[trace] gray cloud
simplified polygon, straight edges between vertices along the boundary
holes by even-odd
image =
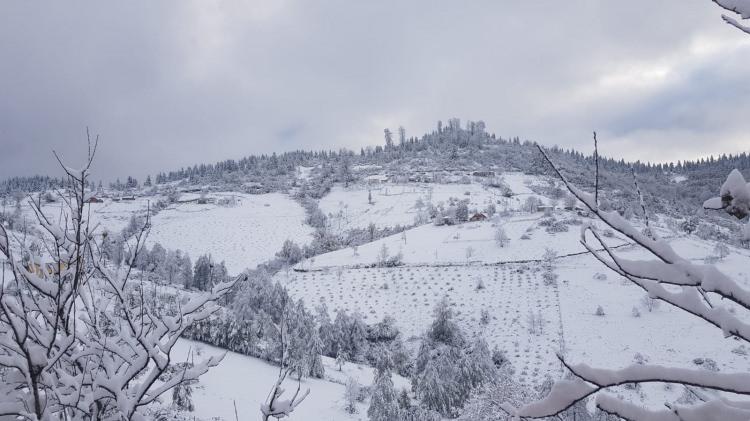
[[[96,174],[104,179],[157,172],[195,163],[300,148],[353,148],[381,142],[382,128],[404,125],[410,135],[433,129],[436,120],[454,116],[485,120],[491,131],[584,150],[590,149],[589,132],[599,129],[606,154],[636,160],[667,160],[746,150],[750,105],[746,77],[750,68],[750,38],[721,23],[719,9],[708,0],[602,2],[590,0],[519,2],[478,1],[457,3],[447,1],[377,2],[278,0],[223,2],[182,1],[152,2],[142,0],[115,4],[82,1],[46,4],[44,8],[28,2],[4,2],[0,7],[0,177],[41,172],[57,174],[50,149],[58,149],[73,162],[81,155],[86,125],[103,136]]]

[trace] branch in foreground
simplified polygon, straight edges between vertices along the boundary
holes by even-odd
[[[647,291],[650,297],[659,299],[722,329],[725,335],[735,335],[750,342],[750,326],[725,308],[711,305],[705,292],[713,292],[741,306],[746,310],[750,309],[750,293],[713,266],[707,265],[696,265],[677,254],[669,244],[655,235],[646,235],[615,212],[606,212],[599,209],[595,197],[572,186],[539,145],[538,149],[572,194],[583,203],[605,224],[622,234],[656,258],[649,261],[634,261],[620,258],[606,244],[593,226],[584,226],[581,231],[581,243],[590,253],[607,267]],[[546,398],[517,409],[504,405],[504,409],[517,417],[539,418],[556,416],[575,404],[600,391],[630,383],[672,383],[746,396],[750,395],[750,375],[743,373],[718,373],[652,365],[633,365],[620,370],[595,369],[584,364],[569,365],[560,357],[566,368],[578,378],[571,380],[564,380],[556,383]],[[685,420],[750,420],[750,404],[717,398],[689,407],[666,405],[667,409],[656,410],[646,409],[612,396],[599,394],[596,399],[597,406],[604,411],[630,420],[666,421]],[[745,215],[750,207],[750,187],[738,171],[733,171],[722,188],[721,198],[710,203],[736,216]],[[603,247],[603,253],[587,241],[586,232],[590,232]],[[665,285],[677,287],[669,289]]]

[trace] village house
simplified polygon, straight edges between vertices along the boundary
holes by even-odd
[[[470,217],[469,220],[471,222],[476,222],[483,221],[487,220],[487,216],[483,213],[476,213]]]

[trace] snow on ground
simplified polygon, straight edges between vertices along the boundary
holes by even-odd
[[[230,273],[235,274],[273,258],[285,240],[290,239],[304,245],[311,239],[312,228],[304,224],[305,216],[304,209],[287,195],[278,193],[254,195],[231,193],[218,193],[208,196],[215,198],[232,195],[239,200],[236,207],[225,207],[212,204],[185,203],[173,205],[157,214],[152,220],[152,227],[148,240],[150,244],[158,242],[168,249],[180,249],[189,253],[193,261],[201,255],[209,253],[217,260],[224,260]]]
[[[174,204],[152,216],[152,226],[147,241],[149,247],[156,242],[169,249],[180,249],[189,253],[193,261],[201,255],[210,253],[217,260],[224,260],[230,273],[235,274],[273,258],[285,240],[291,239],[302,245],[310,241],[313,229],[305,224],[305,210],[287,195],[279,193],[254,195],[231,192],[227,193],[210,193],[206,197],[215,201],[221,198],[232,196],[238,201],[235,207],[225,207],[212,203],[201,204],[185,201],[199,199],[199,194],[184,194],[180,197],[181,203]],[[132,215],[145,215],[149,202],[153,203],[158,197],[139,197],[132,201],[125,200],[117,202],[107,199],[102,203],[87,204],[92,227],[98,225],[97,232],[119,232],[126,227]],[[55,219],[60,215],[61,203],[44,204],[44,214]],[[27,208],[28,218],[34,218],[31,210]]]
[[[682,175],[675,175],[670,179],[675,183],[680,183],[685,181],[689,179],[686,176]]]
[[[645,294],[641,289],[602,267],[592,256],[584,255],[563,260],[558,271],[560,275],[560,303],[568,359],[572,362],[583,362],[595,366],[607,368],[622,367],[634,363],[638,352],[650,363],[698,369],[693,360],[699,358],[715,360],[721,372],[747,372],[750,368],[750,362],[736,339],[724,338],[721,331],[699,319],[664,303],[650,313],[642,301]],[[732,249],[730,256],[718,264],[719,268],[747,286],[748,257],[746,250]],[[666,399],[676,399],[684,390],[678,386],[667,391],[662,385],[644,387],[645,394],[633,393],[631,397],[646,404],[659,405]],[[711,253],[707,242],[691,237],[673,241],[674,248],[686,258],[704,257]],[[641,259],[647,256],[642,250],[628,249],[621,252],[622,257]],[[595,316],[596,306],[602,306],[606,316]],[[633,307],[639,311],[640,317],[633,317]],[[606,280],[600,275],[595,279],[597,273],[606,275]],[[725,304],[717,299],[717,305]]]
[[[338,185],[333,188],[330,193],[321,199],[319,205],[320,209],[331,218],[333,228],[342,231],[353,228],[366,228],[371,222],[379,228],[398,225],[412,225],[420,209],[415,205],[420,198],[424,204],[431,203],[437,206],[440,202],[447,203],[450,198],[469,199],[469,207],[482,211],[490,204],[495,204],[498,210],[518,210],[526,198],[534,193],[528,188],[527,183],[540,183],[540,178],[516,173],[508,173],[503,175],[514,194],[511,198],[503,197],[499,189],[487,187],[479,183],[463,184],[410,183],[404,184],[385,183],[369,185],[353,185],[348,188]],[[369,204],[368,197],[371,192],[373,204]]]
[[[317,256],[298,265],[302,269],[316,269],[333,266],[356,266],[376,264],[384,244],[390,256],[402,253],[402,263],[409,265],[428,265],[507,262],[541,259],[546,247],[553,249],[560,255],[584,252],[585,250],[579,242],[580,234],[580,225],[570,225],[567,232],[549,234],[539,223],[543,217],[542,212],[533,214],[518,214],[508,217],[497,216],[488,221],[471,222],[450,226],[423,225],[358,247],[356,252],[352,249],[344,249]],[[498,227],[502,227],[510,240],[506,246],[499,247],[494,239]],[[556,212],[557,219],[574,218],[574,214],[570,212]],[[607,240],[609,245],[618,245],[626,243],[623,239],[615,237]],[[529,239],[521,239],[525,234]],[[594,223],[590,218],[585,220]]]
[[[278,376],[278,367],[258,359],[231,352],[189,340],[181,340],[175,345],[173,357],[175,361],[186,361],[191,354],[196,360],[226,353],[222,362],[200,378],[199,383],[193,386],[194,415],[199,419],[235,421],[234,404],[241,420],[260,419],[260,407]],[[324,357],[324,364],[328,380],[306,378],[302,380],[302,388],[310,388],[310,394],[307,398],[287,420],[292,421],[312,420],[329,421],[357,421],[366,420],[367,403],[357,403],[358,414],[349,414],[344,411],[344,383],[347,377],[353,377],[363,386],[371,385],[373,377],[372,368],[346,363],[342,372],[338,371],[333,360]],[[394,385],[397,390],[408,387],[408,380],[394,374]],[[287,380],[285,398],[296,389],[296,381]],[[170,402],[171,396],[165,396],[164,400]],[[202,355],[196,355],[199,349]]]
[[[517,215],[506,219],[440,227],[426,225],[407,231],[404,238],[400,234],[358,247],[356,256],[351,248],[315,257],[315,262],[305,262],[298,267],[307,272],[284,271],[277,276],[295,298],[303,298],[312,306],[324,301],[332,313],[339,309],[360,312],[368,323],[374,323],[386,315],[393,316],[406,338],[416,339],[432,321],[432,311],[439,300],[447,296],[454,306],[459,324],[471,335],[478,334],[507,352],[520,380],[529,385],[539,384],[546,373],[558,378],[561,369],[554,354],[563,347],[571,361],[588,363],[605,367],[622,366],[633,363],[636,353],[641,353],[649,362],[692,367],[694,358],[715,359],[721,370],[729,372],[750,370],[750,363],[738,341],[724,338],[719,330],[665,304],[650,313],[642,302],[644,292],[610,272],[590,255],[564,257],[557,260],[558,288],[543,285],[537,263],[509,263],[515,261],[540,258],[546,246],[562,255],[580,252],[580,226],[570,226],[568,232],[550,234],[538,225],[541,215]],[[714,244],[690,235],[670,239],[674,248],[685,257],[699,262],[711,254]],[[747,250],[731,248],[731,254],[719,263],[720,268],[750,288]],[[403,252],[404,266],[393,268],[365,267],[375,262],[383,243],[392,253]],[[635,392],[634,397],[650,403],[676,398],[682,390],[665,390],[659,386],[647,388],[648,400]],[[497,246],[492,235],[498,224],[502,224],[511,240],[504,249]],[[647,257],[643,250],[626,245],[618,251],[631,259]],[[543,335],[532,334],[530,313],[541,313]],[[479,322],[482,309],[490,311],[491,322],[483,328]],[[607,238],[610,245],[624,244],[623,238]],[[661,236],[668,238],[674,234],[658,227]],[[605,316],[594,315],[599,304],[604,310]],[[467,262],[466,250],[469,246],[475,251]],[[637,307],[641,317],[633,317],[633,307]],[[567,212],[556,212],[557,219],[562,219]],[[520,240],[522,234],[531,235],[529,240]]]
[[[106,230],[111,233],[119,232],[126,227],[130,219],[132,214],[145,215],[150,205],[156,199],[140,197],[132,201],[121,201],[117,202],[106,199],[104,203],[90,203],[88,206],[90,210],[90,221],[92,225],[99,224],[99,232]]]
[[[301,180],[309,180],[311,177],[311,173],[315,167],[298,166],[297,169],[297,178]]]
[[[139,197],[131,201],[127,200],[115,201],[109,199],[105,199],[104,203],[92,203],[86,204],[85,210],[92,229],[97,226],[97,233],[101,233],[105,230],[111,233],[116,232],[120,232],[128,223],[132,215],[145,215],[149,205],[149,202],[153,203],[157,198]],[[56,222],[60,219],[61,211],[69,212],[66,204],[61,201],[50,203],[43,204],[42,209],[46,216]],[[31,225],[37,225],[36,217],[30,205],[25,204],[22,208],[25,216]]]
[[[510,265],[478,266],[335,269],[317,272],[281,272],[276,278],[286,285],[292,297],[305,299],[309,306],[325,302],[333,318],[336,310],[359,311],[367,323],[375,323],[387,315],[391,315],[406,338],[417,347],[416,340],[432,322],[433,309],[443,297],[447,297],[454,307],[457,322],[469,336],[482,335],[491,346],[497,345],[508,353],[522,382],[537,385],[547,373],[558,376],[559,365],[554,354],[560,349],[560,322],[556,287],[543,286],[539,272],[535,272],[531,265]],[[530,312],[541,315],[542,335],[530,334]],[[485,327],[480,322],[481,310],[487,310],[492,317]]]

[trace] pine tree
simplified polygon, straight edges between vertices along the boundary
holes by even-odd
[[[184,382],[177,385],[173,390],[173,394],[172,398],[173,404],[177,409],[184,411],[194,411],[194,405],[192,399],[192,387],[190,382]]]
[[[465,201],[461,201],[457,206],[456,208],[455,215],[457,221],[460,222],[466,222],[468,219],[468,206]]]
[[[392,132],[387,128],[384,129],[384,133],[385,143],[386,149],[390,149],[393,145],[393,139]]]
[[[309,361],[309,375],[316,378],[323,378],[325,372],[322,360],[322,354],[324,350],[324,344],[317,331],[313,330],[309,330],[311,334],[309,353],[308,357]]]
[[[200,290],[207,290],[211,288],[212,265],[210,255],[201,255],[195,263],[194,270],[193,283],[194,287]]]
[[[186,252],[183,256],[182,261],[180,268],[180,275],[179,273],[180,282],[184,287],[186,289],[192,288],[194,286],[193,275],[193,269],[190,257]]]
[[[412,378],[412,385],[417,397],[426,408],[440,412],[444,416],[453,417],[469,398],[472,391],[495,376],[495,367],[487,343],[480,339],[476,340],[469,347],[459,328],[452,319],[452,312],[447,301],[443,299],[435,308],[435,318],[420,347],[415,366],[415,372]]]
[[[370,403],[367,413],[369,421],[391,421],[399,419],[399,410],[397,397],[394,390],[391,372],[393,363],[387,350],[383,348],[380,353],[375,371],[373,386]]]

